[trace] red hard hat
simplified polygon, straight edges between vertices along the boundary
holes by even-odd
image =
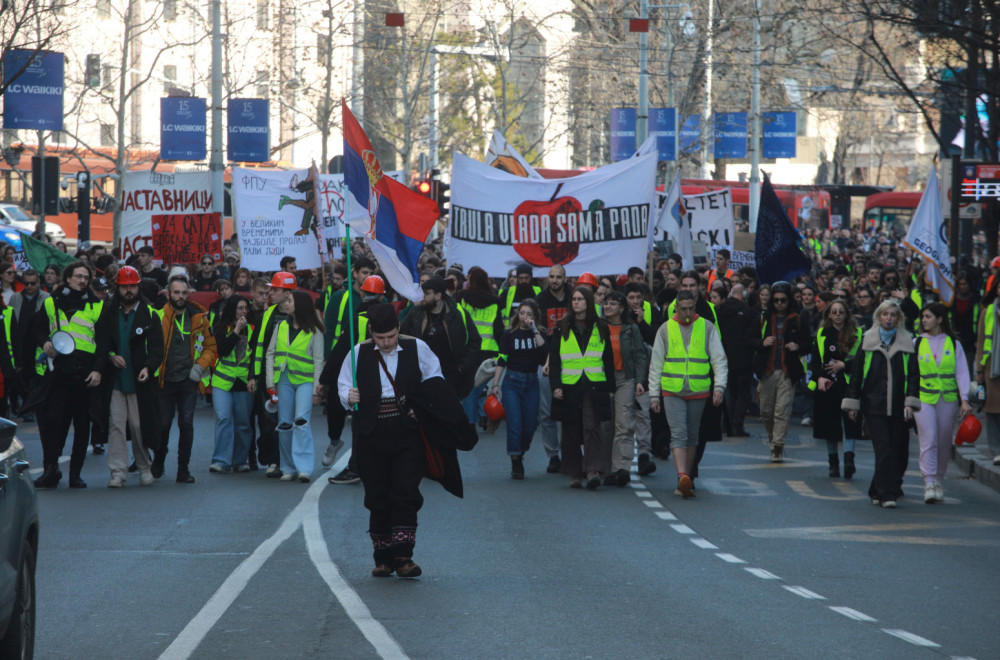
[[[484,410],[487,417],[490,421],[496,422],[505,419],[505,411],[500,401],[496,396],[491,394],[485,399],[484,406]]]
[[[1000,256],[996,257],[994,257],[994,258],[991,262],[990,267],[993,268],[1000,268]]]
[[[623,274],[616,277],[616,287],[623,287],[627,284],[629,280],[628,275]]]
[[[296,276],[292,273],[282,271],[274,274],[271,281],[270,286],[274,288],[293,290],[297,289],[297,281]]]
[[[122,266],[117,272],[115,279],[115,283],[119,285],[136,285],[140,284],[141,279],[137,270],[131,266]]]
[[[978,438],[982,430],[982,424],[975,415],[969,414],[963,420],[959,426],[955,440],[955,445],[970,444],[974,444]]]
[[[598,280],[594,274],[587,272],[585,272],[579,276],[577,280],[577,285],[590,285],[596,290],[599,286]]]
[[[381,295],[385,293],[385,285],[383,279],[377,275],[371,275],[365,279],[361,287],[362,291]]]

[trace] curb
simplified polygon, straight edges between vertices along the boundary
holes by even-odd
[[[993,466],[991,457],[984,454],[975,446],[969,447],[952,446],[952,457],[955,463],[963,473],[1000,493],[1000,466]]]

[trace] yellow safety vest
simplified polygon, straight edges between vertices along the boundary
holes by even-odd
[[[581,351],[575,333],[571,331],[568,336],[561,338],[559,352],[562,365],[562,383],[568,385],[576,384],[584,374],[591,383],[603,382],[607,380],[604,370],[603,357],[605,344],[595,323],[585,350]]]
[[[708,301],[704,301],[709,305],[709,307],[712,313],[712,321],[714,325],[718,326],[717,313],[715,309],[714,304]],[[668,307],[668,318],[672,318],[674,316],[676,305],[676,300],[672,301]]]
[[[673,319],[667,320],[667,352],[661,372],[661,391],[671,393],[678,393],[682,391],[686,379],[693,394],[706,393],[710,387],[710,362],[706,342],[706,320],[701,316],[692,323],[689,347],[685,348],[679,322]]]
[[[995,319],[994,307],[995,303],[991,303],[985,310],[986,316],[984,322],[984,334],[983,355],[981,361],[981,365],[986,365],[992,351],[992,339],[994,328],[994,317]]]
[[[6,339],[8,353],[11,361],[12,367],[16,368],[14,348],[12,342],[12,327],[13,315],[12,311],[7,313],[0,313],[0,318],[3,322],[5,339]]]
[[[287,368],[289,379],[292,385],[299,385],[313,381],[314,375],[314,364],[312,356],[307,351],[313,332],[303,330],[298,333],[293,341],[289,345],[289,321],[283,321],[277,329],[276,351],[274,361],[274,370],[276,377]]]
[[[945,402],[954,402],[958,400],[958,393],[956,375],[955,346],[952,337],[946,337],[941,361],[939,366],[935,361],[935,357],[925,338],[920,338],[917,354],[920,373],[920,390],[919,397],[922,402],[932,405],[937,403],[943,394]]]
[[[481,349],[485,351],[499,352],[499,346],[497,341],[494,336],[493,328],[496,317],[499,312],[499,304],[490,305],[484,308],[476,308],[464,301],[459,306],[463,311],[467,311],[471,317],[478,333],[481,339]]]
[[[825,364],[825,355],[824,328],[821,327],[817,333],[816,339],[820,362],[817,368],[822,370],[822,365]],[[844,361],[854,358],[860,346],[863,332],[861,328],[855,328],[855,340],[849,352]],[[815,391],[817,388],[817,381],[810,379],[807,385],[808,389]],[[850,376],[846,368],[843,372],[846,384],[850,382]]]
[[[254,358],[253,368],[250,375],[254,377],[262,372],[260,366],[264,357],[265,347],[263,346],[264,340],[264,335],[268,327],[271,317],[276,309],[277,305],[270,305],[263,315],[260,327],[260,332],[257,344],[254,351]]]
[[[643,320],[647,325],[651,325],[652,321],[652,305],[647,301],[643,301]]]
[[[508,288],[506,298],[504,310],[504,316],[503,316],[505,323],[509,322],[512,308],[516,291],[516,286]],[[540,295],[541,291],[540,287],[532,286],[535,298]]]
[[[211,376],[211,386],[229,392],[237,380],[248,381],[251,359],[250,351],[246,351],[241,361],[235,358],[234,352],[227,356],[218,355],[214,370]],[[252,336],[254,328],[250,326],[249,335]]]

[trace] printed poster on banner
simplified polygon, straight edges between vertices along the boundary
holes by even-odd
[[[735,228],[731,189],[726,188],[695,195],[685,195],[683,199],[694,241],[703,241],[711,253],[720,248],[726,248],[732,251],[735,234]]]
[[[536,180],[517,177],[456,152],[453,162],[451,212],[446,242],[446,255],[449,262],[483,267],[490,276],[499,277],[520,263],[530,263],[535,277],[544,277],[553,264],[562,264],[569,276],[577,276],[587,271],[594,273],[619,273],[634,265],[641,266],[646,263],[648,226],[651,221],[657,153],[635,157],[566,179]]]
[[[318,208],[321,217],[320,250],[324,260],[341,258],[339,243],[345,235],[344,216],[348,192],[344,180],[344,174],[319,174]],[[351,197],[350,216],[352,237],[359,237],[370,231],[371,219],[366,208],[363,208]],[[384,172],[384,175],[405,184],[403,171]]]
[[[122,259],[128,259],[142,246],[150,246],[157,250],[156,241],[167,251],[165,262],[171,264],[173,255],[198,253],[194,259],[180,260],[197,262],[204,253],[214,254],[216,259],[221,259],[221,230],[218,213],[213,213],[213,199],[211,189],[211,174],[207,172],[166,173],[145,170],[126,172],[123,178],[123,197],[121,213],[121,233],[119,247]]]
[[[241,253],[241,265],[251,270],[276,271],[283,256],[295,257],[299,269],[319,268],[321,264],[318,246],[321,228],[314,212],[315,181],[309,170],[269,170],[233,168],[233,184],[234,222],[239,238]]]

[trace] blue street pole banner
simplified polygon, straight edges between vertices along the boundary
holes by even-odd
[[[206,140],[207,107],[205,98],[169,97],[161,99],[161,152],[160,156],[162,160],[205,160],[207,153]]]
[[[610,135],[610,162],[625,160],[632,157],[637,149],[636,142],[636,108],[615,108],[611,110]]]
[[[677,113],[675,108],[651,108],[650,113],[650,131],[657,136],[658,161],[675,161],[677,156]]]
[[[231,99],[228,104],[227,115],[228,134],[227,149],[228,160],[240,162],[264,162],[270,160],[269,143],[269,107],[267,99]]]
[[[5,129],[21,129],[63,131],[64,57],[62,53],[15,49],[6,53],[3,60],[3,82],[7,86],[3,96],[4,102],[3,125]]]
[[[770,159],[777,158],[796,158],[796,114],[793,110],[789,112],[762,112],[762,157]]]
[[[747,121],[747,112],[732,112],[730,113],[715,113],[714,120],[714,158],[727,158],[742,159],[747,157],[747,142],[748,138]]]
[[[692,115],[685,118],[680,128],[679,145],[680,152],[685,155],[689,155],[695,153],[700,149],[701,139],[701,115]]]

